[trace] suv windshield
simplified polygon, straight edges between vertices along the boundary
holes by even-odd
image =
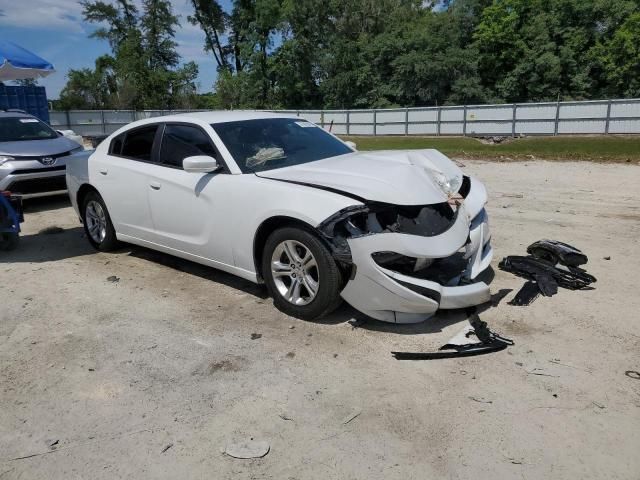
[[[247,173],[263,171],[302,164],[336,156],[352,153],[351,149],[319,127],[301,119],[270,118],[220,123],[211,125],[227,148],[243,173]]]
[[[52,139],[57,138],[58,134],[43,122],[33,117],[15,117],[0,117],[0,142],[25,141],[31,140]]]

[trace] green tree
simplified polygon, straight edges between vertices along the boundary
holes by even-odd
[[[68,82],[61,94],[61,104],[66,105],[82,105],[86,108],[171,108],[175,106],[187,108],[194,100],[196,93],[195,81],[198,73],[197,65],[191,62],[179,67],[179,57],[176,50],[177,45],[174,39],[178,18],[173,14],[170,2],[166,0],[143,0],[140,12],[132,0],[116,0],[112,2],[83,0],[81,4],[85,21],[101,25],[90,36],[106,40],[111,48],[112,54],[98,58],[94,69],[70,70],[68,77]]]

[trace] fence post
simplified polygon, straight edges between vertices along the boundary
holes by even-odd
[[[320,112],[321,117],[320,118],[321,127],[323,128],[325,127],[324,116],[324,112],[322,109]]]
[[[441,117],[442,107],[437,107],[437,122],[436,129],[437,127],[436,135],[439,136],[441,135]]]
[[[611,111],[612,102],[610,98],[608,101],[607,108],[606,117],[605,130],[605,134],[609,134],[610,123]]]
[[[560,100],[558,99],[556,106],[555,122],[554,127],[554,136],[557,136],[558,134],[559,119],[560,105]]]
[[[348,109],[346,112],[346,135],[350,135],[350,112]]]
[[[72,129],[71,126],[70,118],[70,114],[69,110],[66,110],[65,113],[67,128],[68,129]]]
[[[512,121],[512,130],[511,134],[513,138],[514,137],[516,136],[516,118],[517,104],[515,103],[513,104]]]
[[[467,106],[465,103],[463,110],[463,136],[466,136],[467,124]]]
[[[102,129],[102,133],[104,134],[108,133],[106,131],[105,114],[104,110],[101,110],[101,115]]]
[[[376,136],[377,136],[377,111],[375,108],[373,111],[373,135]]]
[[[405,123],[404,128],[405,132],[405,136],[408,136],[409,132],[409,107],[406,107],[405,110]]]

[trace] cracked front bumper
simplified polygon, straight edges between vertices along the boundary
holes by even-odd
[[[438,236],[426,237],[395,233],[374,234],[348,239],[356,274],[347,284],[341,294],[344,299],[355,308],[376,319],[396,323],[412,323],[422,321],[432,316],[439,309],[463,308],[484,303],[490,300],[489,287],[485,282],[473,280],[490,265],[493,253],[490,242],[491,238],[486,210],[482,209],[471,220],[465,211],[459,212],[457,221],[449,230]],[[404,256],[426,259],[445,259],[456,254],[463,255],[466,261],[459,274],[445,284],[385,268],[374,261],[373,254],[379,252],[394,252]]]

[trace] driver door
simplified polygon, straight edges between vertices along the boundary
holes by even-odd
[[[148,200],[154,227],[155,243],[168,248],[229,265],[233,264],[231,244],[222,241],[222,236],[215,233],[222,228],[229,219],[224,217],[224,207],[225,191],[231,176],[222,170],[210,173],[196,173],[184,171],[182,165],[184,158],[197,155],[203,155],[219,158],[208,134],[197,125],[181,123],[171,123],[164,126],[159,152],[159,163],[149,170]]]

